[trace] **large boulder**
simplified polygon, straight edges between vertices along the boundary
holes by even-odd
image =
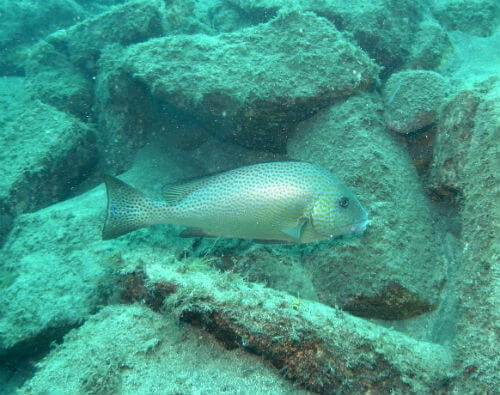
[[[59,109],[73,114],[84,120],[91,117],[94,92],[94,83],[98,75],[97,62],[103,50],[109,45],[128,45],[161,35],[163,31],[162,16],[161,12],[162,2],[154,0],[146,1],[133,1],[110,9],[98,15],[81,21],[66,29],[62,29],[49,35],[31,48],[25,65],[27,76],[27,90],[30,97],[38,99]]]
[[[433,223],[433,211],[425,195],[418,176],[404,147],[395,140],[384,126],[381,100],[376,96],[358,95],[334,106],[301,124],[287,146],[291,158],[315,162],[330,170],[354,190],[369,213],[371,223],[363,236],[344,243],[323,243],[306,247],[303,252],[303,259],[311,273],[320,300],[329,305],[337,305],[354,314],[365,317],[394,320],[412,317],[435,309],[440,301],[440,292],[445,280],[445,267]]]
[[[72,0],[49,0],[42,2],[35,0],[20,1],[0,0],[0,15],[2,19],[2,29],[0,29],[0,46],[1,50],[0,63],[0,75],[22,75],[24,71],[24,64],[26,48],[30,46],[33,42],[56,30],[67,27],[89,15],[88,10]]]
[[[72,191],[88,174],[95,165],[97,158],[94,130],[73,117],[40,102],[24,102],[25,109],[22,113],[17,112],[16,118],[2,128],[2,139],[6,148],[0,152],[0,169],[3,176],[0,182],[0,217],[3,223],[0,232],[4,237],[10,228],[9,223],[18,214],[36,210],[65,198],[70,195]]]
[[[349,33],[363,50],[380,65],[384,67],[381,75],[386,76],[397,70],[411,66],[421,68],[433,68],[438,66],[445,55],[452,48],[446,33],[435,21],[426,6],[410,0],[399,1],[385,0],[376,0],[370,1],[358,0],[346,2],[342,0],[325,1],[309,0],[298,2],[294,0],[229,0],[231,4],[249,19],[259,22],[271,19],[281,8],[289,8],[312,11],[330,20],[340,31]]]
[[[449,30],[457,30],[471,34],[481,36],[489,36],[495,31],[500,21],[500,6],[497,0],[442,0],[440,1],[431,3],[434,15],[445,28]]]
[[[454,385],[459,392],[495,392],[500,380],[498,367],[500,363],[499,353],[495,352],[500,346],[500,312],[498,305],[500,290],[499,189],[500,181],[498,175],[499,166],[498,147],[500,132],[500,80],[492,78],[471,89],[461,91],[449,102],[442,114],[435,142],[435,156],[431,169],[431,187],[446,201],[452,201],[452,206],[456,208],[461,225],[460,239],[461,243],[455,264],[455,293],[457,309],[455,337],[453,346],[460,372]]]
[[[38,364],[36,374],[24,384],[19,393],[30,394],[43,392],[48,388],[55,392],[68,393],[156,393],[161,392],[176,393],[193,393],[202,388],[211,390],[215,393],[238,393],[244,390],[257,387],[261,391],[278,394],[299,393],[292,384],[267,367],[266,361],[240,350],[229,352],[213,338],[202,331],[194,329],[187,325],[181,326],[174,319],[155,312],[145,306],[135,305],[130,306],[117,305],[107,307],[92,317],[80,328],[74,330],[65,336],[63,345],[54,350]]]
[[[266,145],[269,149],[279,150],[283,148],[289,127],[317,112],[337,99],[374,86],[379,69],[363,51],[354,45],[327,20],[309,12],[283,12],[269,22],[235,32],[216,36],[194,35],[167,36],[129,47],[124,54],[124,67],[137,80],[147,85],[156,99],[164,102],[203,121],[208,129],[220,137],[251,147]]]

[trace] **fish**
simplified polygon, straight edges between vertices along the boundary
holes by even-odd
[[[162,201],[153,199],[117,178],[109,175],[104,176],[107,194],[107,212],[101,238],[107,241],[144,227],[159,224],[175,224],[189,227],[180,235],[190,237],[217,237],[250,239],[262,241],[289,243],[308,243],[354,233],[363,232],[369,223],[368,214],[355,195],[331,172],[318,165],[307,162],[284,161],[253,164],[191,181],[167,186],[163,193]]]

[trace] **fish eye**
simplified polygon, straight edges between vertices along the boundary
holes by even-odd
[[[349,199],[346,197],[342,197],[341,199],[340,197],[338,204],[339,202],[339,206],[343,208],[347,208],[349,205]]]

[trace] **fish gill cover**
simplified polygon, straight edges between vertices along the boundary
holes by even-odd
[[[0,0],[0,171],[0,393],[323,393],[410,392],[495,393],[499,385],[499,322],[498,136],[500,129],[500,56],[499,3],[493,0],[390,1],[164,0]],[[327,189],[319,188],[312,171],[299,178],[289,167],[311,166],[328,175]],[[118,195],[129,211],[112,200],[107,208],[103,178],[128,193]],[[102,241],[101,234],[105,213],[120,226],[107,235],[120,237]],[[151,222],[172,223],[139,228],[126,214]],[[144,202],[161,211],[162,219],[140,210]],[[288,166],[287,171],[261,172],[267,166]],[[184,208],[182,221],[172,221],[172,211]]]

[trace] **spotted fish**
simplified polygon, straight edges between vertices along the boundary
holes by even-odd
[[[305,243],[363,231],[368,223],[368,215],[354,194],[337,178],[327,170],[317,165],[304,162],[271,162],[247,166],[167,188],[162,201],[151,199],[122,181],[112,176],[105,176],[108,200],[107,215],[102,235],[103,239],[111,239],[143,227],[158,224],[176,224],[191,227],[183,234],[189,236],[204,236],[245,238],[273,242]]]

